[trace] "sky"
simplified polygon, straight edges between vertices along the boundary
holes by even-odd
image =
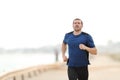
[[[96,45],[106,45],[108,41],[119,42],[120,40],[119,34],[120,34],[119,28],[120,26],[120,9],[119,0],[0,0],[0,48],[10,49],[19,48],[37,48],[48,45],[54,45],[61,44],[64,37],[65,33],[69,32],[73,30],[72,25],[72,23],[73,19],[78,18],[82,19],[83,23],[83,27],[82,31],[89,33],[93,38]]]

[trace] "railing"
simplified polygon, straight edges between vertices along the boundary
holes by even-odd
[[[23,70],[19,70],[12,72],[10,72],[0,77],[0,80],[29,80],[31,78],[39,75],[43,72],[51,69],[55,69],[60,67],[60,64],[59,63],[55,63],[55,64],[44,65],[36,66],[28,68],[22,69]]]

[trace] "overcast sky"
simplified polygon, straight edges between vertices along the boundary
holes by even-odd
[[[84,24],[83,31],[88,33],[92,35],[93,38],[96,45],[106,45],[109,40],[111,40],[114,42],[120,41],[120,36],[119,38],[120,30],[119,31],[120,23],[120,5],[119,0],[0,0],[0,48],[4,48],[8,49],[15,48],[36,48],[47,45],[54,45],[61,44],[65,33],[69,32],[73,30],[72,25],[72,23],[73,19],[77,17],[82,19]]]

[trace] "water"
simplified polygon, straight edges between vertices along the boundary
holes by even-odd
[[[32,66],[40,65],[47,64],[51,64],[55,62],[55,55],[50,53],[43,53],[45,54],[41,53],[35,53],[25,54],[20,53],[16,54],[0,54],[0,75],[2,75],[11,71],[18,70],[19,69],[26,68]]]

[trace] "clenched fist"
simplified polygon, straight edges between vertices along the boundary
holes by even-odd
[[[62,56],[64,62],[66,62],[68,59],[66,56]]]
[[[80,49],[84,50],[88,49],[86,48],[88,47],[83,44],[80,44],[79,47]]]

